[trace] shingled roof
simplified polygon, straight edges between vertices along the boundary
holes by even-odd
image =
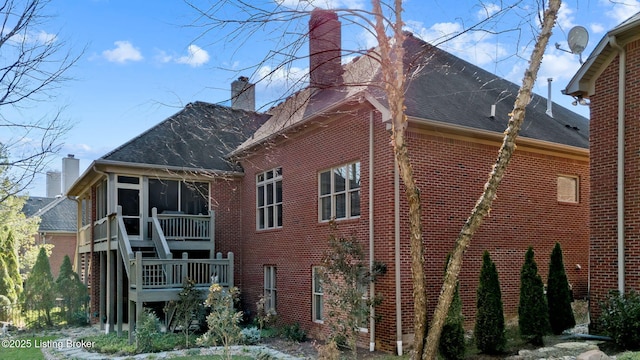
[[[405,68],[409,78],[405,102],[407,115],[410,119],[440,123],[499,133],[504,132],[520,86],[513,83],[427,43],[407,32],[405,43]],[[369,99],[373,99],[385,108],[387,104],[385,94],[380,87],[380,63],[374,59],[378,56],[375,48],[344,66],[343,88],[323,90],[306,88],[270,111],[273,116],[250,138],[241,145],[234,153],[240,152],[317,117],[323,110],[330,109],[333,104],[343,103],[352,98],[365,96]],[[552,117],[547,114],[547,99],[535,94],[526,110],[526,117],[519,136],[586,149],[589,144],[589,124],[588,119],[557,104],[552,105]],[[496,106],[495,117],[491,117],[491,104]]]
[[[23,207],[22,211],[28,217],[38,216],[41,219],[39,227],[39,232],[77,232],[77,206],[76,202],[65,197],[50,198],[46,197],[29,197]]]
[[[226,160],[226,155],[251,135],[262,125],[269,115],[198,101],[187,105],[180,111],[102,157],[100,160],[164,166],[223,171],[238,171],[237,165]]]

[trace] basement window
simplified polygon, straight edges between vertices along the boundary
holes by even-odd
[[[577,176],[559,175],[557,178],[557,201],[565,203],[579,203],[579,179]]]

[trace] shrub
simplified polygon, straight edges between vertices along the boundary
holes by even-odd
[[[296,342],[302,342],[306,341],[307,337],[306,332],[302,329],[300,327],[299,323],[295,322],[297,323],[291,324],[293,325],[284,326],[282,332],[283,336],[284,336],[289,339]]]
[[[87,300],[88,294],[87,288],[80,279],[78,274],[73,271],[69,256],[65,255],[59,271],[59,275],[56,280],[55,287],[57,293],[63,300],[61,311],[63,316],[69,325],[87,325],[87,317],[83,310]]]
[[[205,302],[205,306],[210,307],[211,311],[207,317],[208,330],[199,340],[200,343],[205,345],[209,344],[220,345],[224,346],[226,355],[229,356],[228,351],[230,345],[237,344],[241,339],[241,329],[239,325],[243,314],[241,311],[236,311],[234,307],[239,295],[239,290],[235,287],[224,289],[218,284],[214,282],[209,289],[209,293]]]
[[[264,329],[264,328],[272,326],[277,320],[277,316],[274,310],[269,309],[268,311],[266,308],[266,299],[263,294],[256,303],[256,315],[255,320],[257,323],[260,330]]]
[[[453,297],[441,334],[439,346],[439,352],[441,356],[448,360],[456,360],[464,358],[465,350],[464,327],[464,318],[462,314],[462,304],[459,292],[459,285],[456,281],[456,286]],[[448,264],[450,257],[448,254],[446,263]]]
[[[145,309],[135,330],[136,346],[136,351],[141,353],[154,351],[154,340],[159,334],[160,326],[160,322],[157,316],[151,310]]]
[[[534,259],[534,252],[532,247],[529,247],[525,255],[525,261],[521,270],[520,298],[518,310],[518,321],[520,334],[522,338],[535,345],[543,345],[543,336],[547,334],[550,329],[548,308],[544,291],[544,285],[538,272],[536,263]]]
[[[633,291],[624,296],[620,296],[619,292],[615,291],[610,293],[604,303],[601,304],[602,311],[598,323],[599,327],[606,335],[610,336],[617,345],[625,349],[636,350],[640,349],[640,296],[637,292]]]
[[[189,335],[193,332],[192,325],[194,321],[199,325],[201,320],[204,316],[204,308],[202,300],[203,296],[203,292],[199,290],[195,287],[195,281],[187,277],[184,277],[183,282],[182,289],[178,295],[179,299],[176,301],[172,301],[168,302],[164,309],[165,314],[172,314],[178,327],[180,328],[185,338],[185,346],[189,347]]]
[[[318,354],[318,360],[340,360],[341,353],[336,342],[332,339],[325,344],[316,346]]]
[[[54,283],[49,261],[45,248],[41,247],[38,254],[37,259],[25,283],[24,293],[23,291],[24,304],[38,312],[38,320],[36,324],[38,326],[43,325],[39,322],[44,318],[45,324],[51,327],[52,323],[51,312],[54,306],[55,298]]]
[[[503,308],[498,273],[495,265],[492,261],[488,252],[486,250],[483,255],[483,262],[480,274],[479,285],[477,291],[477,311],[474,335],[477,347],[481,352],[491,354],[503,352],[506,342]]]
[[[551,329],[554,334],[559,335],[565,330],[574,327],[576,323],[571,305],[571,294],[563,262],[563,257],[561,248],[559,243],[556,243],[550,257],[549,271],[547,285],[547,295],[549,318]]]
[[[252,345],[260,342],[261,338],[261,334],[260,330],[256,327],[248,327],[250,328],[245,328],[241,330],[241,332],[242,342],[247,345]]]

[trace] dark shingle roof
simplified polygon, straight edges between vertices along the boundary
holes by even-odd
[[[405,101],[406,113],[409,117],[499,133],[503,133],[520,86],[512,83],[408,34],[404,44],[405,50],[405,70],[409,78]],[[235,151],[242,151],[277,134],[282,133],[301,124],[314,117],[314,113],[330,107],[330,102],[337,103],[366,92],[377,99],[380,104],[387,105],[385,94],[377,83],[381,85],[380,62],[375,48],[344,66],[343,82],[346,86],[338,91],[334,89],[321,91],[305,89],[270,111],[273,116],[249,139]],[[528,106],[520,136],[588,149],[589,131],[588,119],[557,104],[552,105],[552,117],[546,114],[547,99],[535,94]],[[491,118],[491,107],[496,104],[495,118]]]
[[[38,197],[29,197],[23,207],[23,213],[28,217],[38,216],[41,219],[39,229],[40,232],[53,232],[57,231],[66,232],[77,232],[77,206],[76,202],[65,197],[52,198]]]
[[[505,128],[516,97],[519,90],[519,86],[424,42],[410,35],[404,44],[408,55],[407,62],[410,70],[419,69],[411,80],[406,95],[407,115],[437,121],[501,133]],[[525,137],[583,148],[588,148],[589,134],[589,126],[588,119],[557,104],[552,105],[552,117],[546,114],[547,106],[547,99],[534,93],[532,99],[526,109],[525,119],[520,135]],[[496,117],[492,120],[490,113],[492,104],[496,104]]]
[[[225,156],[246,139],[267,119],[269,115],[202,102],[195,102],[189,104],[182,110],[104,156],[100,159],[105,160],[154,165],[226,171],[233,171],[238,170],[236,165],[227,161]]]

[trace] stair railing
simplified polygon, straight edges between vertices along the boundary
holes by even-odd
[[[160,259],[172,259],[173,257],[169,247],[165,236],[157,216],[157,208],[153,206],[152,211],[152,239],[156,249],[157,254]]]

